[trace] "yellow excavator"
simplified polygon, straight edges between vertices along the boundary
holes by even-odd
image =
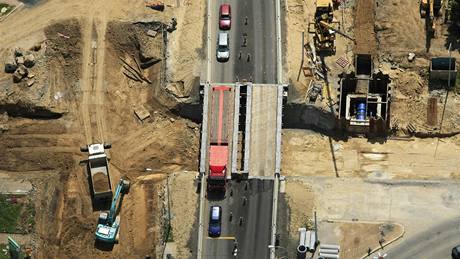
[[[435,32],[435,18],[439,16],[439,12],[441,8],[442,4],[442,0],[421,0],[420,3],[420,12],[421,18],[425,18],[426,24],[427,36],[432,37],[436,37]]]
[[[350,40],[354,41],[354,39],[338,29],[335,25],[340,25],[339,22],[334,20],[333,12],[336,1],[330,0],[316,0],[316,8],[314,22],[310,22],[307,30],[315,36],[313,38],[315,47],[317,52],[325,51],[335,53],[336,48],[335,45],[335,33],[339,34]]]

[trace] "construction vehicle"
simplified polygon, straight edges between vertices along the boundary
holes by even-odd
[[[435,32],[435,18],[439,16],[440,10],[442,5],[442,1],[440,0],[421,0],[420,3],[420,12],[421,18],[424,18],[426,22],[426,26],[427,34],[428,37],[436,37]]]
[[[207,187],[208,191],[214,191],[225,192],[227,180],[227,166],[229,153],[228,150],[228,132],[230,127],[228,123],[230,119],[229,112],[231,108],[230,102],[232,98],[231,94],[232,88],[227,86],[214,86],[211,90],[211,114],[209,158],[209,172],[207,182]]]
[[[314,33],[314,44],[318,52],[319,51],[329,51],[335,54],[335,31],[331,30],[323,24],[328,24],[335,23],[333,17],[333,4],[332,0],[317,0],[314,21],[313,23],[309,23],[309,33]]]
[[[88,152],[89,155],[87,164],[89,173],[88,176],[90,183],[91,190],[94,203],[100,205],[104,204],[109,203],[112,198],[112,192],[109,172],[107,154],[106,156],[105,150],[111,148],[111,144],[92,144],[79,148],[83,152]]]
[[[354,39],[338,29],[334,24],[340,25],[340,23],[334,20],[333,12],[334,10],[334,6],[337,6],[341,2],[330,0],[317,0],[314,21],[309,23],[308,29],[309,33],[314,34],[313,39],[315,47],[317,52],[330,52],[334,54],[336,50],[335,43],[335,33],[339,34],[350,40],[355,41]]]
[[[121,178],[118,184],[112,201],[111,206],[109,211],[100,213],[99,218],[98,224],[95,235],[96,235],[96,240],[112,244],[118,241],[120,220],[119,211],[124,195],[128,193],[130,186],[130,182]]]

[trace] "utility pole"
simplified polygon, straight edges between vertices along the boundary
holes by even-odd
[[[448,76],[448,86],[446,92],[442,114],[441,118],[440,125],[439,133],[442,133],[442,126],[446,108],[447,104],[450,87],[451,79],[451,72],[450,74],[451,66],[451,62],[452,58],[451,53],[451,46],[452,44],[450,42],[448,50],[449,52],[449,57]],[[435,153],[434,157],[436,157],[438,147],[439,143],[439,137],[438,137],[436,146]]]

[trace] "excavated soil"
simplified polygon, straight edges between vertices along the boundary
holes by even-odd
[[[354,54],[370,54],[375,55],[377,51],[377,45],[376,38],[374,30],[375,4],[374,0],[357,0],[356,5],[354,25],[354,34],[356,42],[354,49]]]
[[[98,109],[105,124],[104,140],[112,143],[112,148],[108,152],[111,159],[109,168],[113,191],[121,176],[131,181],[130,192],[124,197],[121,209],[120,242],[110,249],[95,246],[94,237],[99,212],[93,207],[85,162],[87,155],[79,152],[79,146],[85,145],[82,99],[82,85],[87,83],[83,77],[83,68],[92,64],[83,64],[83,56],[89,56],[84,47],[92,44],[91,39],[86,38],[89,20],[79,18],[49,22],[39,20],[30,28],[32,36],[27,42],[38,43],[33,39],[44,37],[41,50],[37,51],[37,63],[33,69],[37,82],[30,88],[12,84],[10,74],[0,73],[0,83],[5,99],[0,99],[0,111],[5,112],[0,115],[0,146],[5,152],[0,153],[0,173],[14,178],[31,180],[36,190],[33,194],[36,210],[36,224],[30,245],[33,249],[34,258],[143,258],[147,256],[155,258],[157,246],[163,238],[165,177],[169,172],[196,169],[198,164],[199,125],[174,115],[168,108],[177,106],[177,102],[160,82],[165,73],[163,40],[160,34],[153,38],[145,34],[150,25],[106,20],[111,16],[101,15],[94,19],[94,26],[98,31],[105,21],[108,33],[104,35],[99,32],[95,39],[105,36],[104,52],[97,48],[98,59],[96,64],[103,62],[103,68],[93,71],[94,79],[103,77],[103,88],[97,89],[105,98],[98,99],[91,95],[87,101],[89,107],[92,130],[96,128],[94,108]],[[153,84],[134,82],[123,75],[123,64],[120,57],[135,66],[132,55],[140,60],[147,56],[160,60],[141,71]],[[173,14],[178,20],[178,30],[172,32],[187,40],[187,35],[181,32],[187,7],[192,13],[198,13],[196,4],[184,2],[178,16],[175,2],[162,14],[147,9],[149,18],[159,16],[161,21],[169,21]],[[58,4],[51,0],[27,11],[30,15],[14,17],[20,20],[37,12],[43,15]],[[136,14],[125,10],[131,4],[126,1],[126,5],[117,3],[107,12],[117,17]],[[142,122],[135,116],[134,110],[141,105],[149,111],[150,117]],[[15,48],[13,40],[21,37],[7,37],[6,45],[10,50],[0,49],[2,60]],[[101,182],[95,175],[95,189],[106,187],[105,176]],[[20,99],[25,103],[20,110],[15,106],[4,106]],[[86,3],[77,3],[75,8],[83,12]],[[201,17],[187,28],[196,27],[205,17]],[[188,75],[194,72],[185,72],[196,68],[179,68]],[[42,107],[43,111],[32,109],[28,107]],[[193,41],[192,48],[202,41]],[[47,112],[58,116],[44,116]],[[176,69],[176,61],[170,67]]]
[[[66,21],[52,24],[45,28],[44,31],[47,40],[45,41],[46,45],[46,54],[45,54],[50,61],[57,60],[63,67],[63,74],[66,80],[70,82],[75,82],[71,86],[75,87],[81,72],[81,50],[82,46],[81,37],[80,24],[77,19],[71,19]]]
[[[109,183],[107,177],[107,175],[101,172],[96,172],[98,173],[93,174],[92,181],[93,187],[96,193],[97,192],[101,192],[106,191],[110,188],[108,188]]]
[[[13,83],[11,74],[0,73],[0,112],[7,112],[10,116],[34,118],[55,119],[60,117],[70,109],[68,102],[76,97],[81,64],[80,56],[81,54],[81,46],[79,21],[75,19],[70,19],[54,23],[44,28],[44,33],[47,38],[43,41],[35,42],[33,47],[29,49],[20,48],[25,54],[29,53],[35,56],[35,65],[29,69],[29,75],[33,76],[34,84],[28,88],[25,79],[18,83]],[[0,49],[0,59],[2,63],[13,59],[15,46],[7,49]]]

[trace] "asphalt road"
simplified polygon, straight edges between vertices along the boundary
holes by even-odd
[[[236,240],[238,252],[236,258],[246,259],[259,258],[269,258],[269,252],[268,246],[270,242],[271,207],[273,187],[273,180],[251,179],[243,182],[232,181],[229,186],[225,199],[221,200],[214,200],[210,197],[207,208],[204,222],[206,233],[206,238],[204,244],[204,249],[203,258],[233,258],[233,249]],[[207,237],[208,226],[209,222],[209,209],[211,205],[221,205],[223,210],[222,225],[222,232],[220,238],[213,238]],[[240,218],[242,218],[242,222],[240,226]]]
[[[276,71],[275,0],[211,0],[211,50],[211,84],[232,83],[245,80],[260,84],[276,83]],[[205,202],[203,222],[204,229],[203,250],[202,258],[234,258],[233,251],[235,240],[238,244],[238,253],[236,258],[252,259],[257,258],[269,258],[269,250],[271,227],[273,184],[272,180],[251,179],[247,181],[240,182],[232,181],[224,197],[214,197],[208,196]],[[216,58],[217,36],[219,32],[218,23],[218,8],[223,3],[230,3],[232,10],[232,25],[229,31],[230,49],[230,60],[221,64]],[[208,238],[209,211],[211,205],[220,205],[223,211],[222,232],[220,238]],[[272,121],[276,124],[276,98],[270,98],[272,103],[258,101],[256,109],[263,110],[269,106],[274,106],[268,111],[275,111]],[[257,92],[256,98],[263,99],[266,93],[273,95],[270,90]],[[267,139],[265,127],[259,127],[255,134],[264,134],[262,139]],[[269,172],[271,177],[274,173],[274,169],[261,170]],[[272,87],[275,94],[277,87]],[[230,222],[230,211],[233,215]],[[242,217],[242,224],[238,223]],[[264,145],[258,147],[265,149]],[[262,116],[260,120],[266,120]],[[265,160],[265,156],[259,159]],[[231,160],[227,164],[231,166]],[[233,190],[231,195],[229,189]]]
[[[451,252],[452,248],[460,244],[460,217],[458,217],[453,219],[442,222],[414,236],[387,251],[388,259],[396,258],[407,259],[417,258],[418,259],[430,259],[434,258],[445,259],[451,258]]]
[[[212,25],[211,40],[211,53],[213,56],[211,60],[211,82],[218,83],[233,83],[236,81],[248,80],[258,84],[263,84],[276,83],[276,62],[275,13],[275,0],[252,0],[248,1],[242,0],[233,0],[227,1],[221,0],[215,1],[213,0],[211,8],[212,12],[210,20],[215,21]],[[230,3],[232,10],[232,28],[228,31],[230,42],[230,60],[222,63],[217,61],[216,56],[217,36],[219,32],[218,21],[218,8],[223,3]],[[244,45],[244,38],[246,38],[246,45]]]

